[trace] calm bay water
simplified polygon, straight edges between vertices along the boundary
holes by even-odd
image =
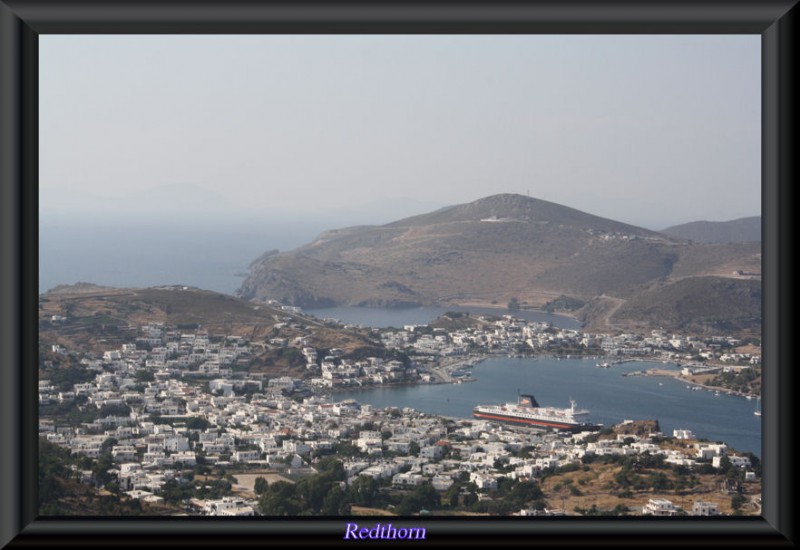
[[[421,411],[470,419],[473,405],[515,401],[517,391],[534,394],[542,405],[567,407],[570,396],[592,413],[593,420],[609,425],[627,419],[658,419],[664,433],[670,434],[673,428],[689,428],[699,437],[723,441],[735,448],[760,455],[761,437],[760,417],[754,416],[755,402],[723,394],[717,397],[707,391],[689,391],[682,382],[668,378],[622,377],[621,372],[645,369],[652,364],[633,363],[597,370],[594,360],[488,359],[472,371],[479,381],[465,384],[380,388],[337,394],[338,399],[351,398],[378,406],[409,406]],[[242,283],[239,275],[252,260],[269,247],[263,243],[272,242],[274,247],[286,249],[306,242],[318,228],[261,227],[234,228],[129,226],[63,225],[40,224],[39,286],[41,292],[56,285],[84,281],[120,287],[184,284],[231,294]],[[308,311],[316,316],[376,327],[401,327],[407,324],[425,324],[449,310],[483,314],[504,315],[508,310],[462,307],[428,307],[393,310],[343,307]],[[579,329],[580,323],[572,318],[535,311],[519,311],[515,316],[533,321],[548,322],[560,328]]]
[[[380,407],[392,406],[411,407],[419,411],[455,417],[472,418],[472,407],[478,404],[496,404],[516,401],[517,391],[533,394],[542,406],[568,407],[570,398],[575,399],[579,407],[589,409],[593,421],[609,425],[628,419],[639,420],[658,419],[662,432],[671,436],[673,428],[691,429],[697,437],[724,442],[735,449],[761,455],[761,417],[753,415],[757,402],[723,394],[717,396],[705,390],[692,391],[681,381],[665,377],[621,376],[625,372],[637,371],[652,367],[654,363],[632,362],[605,369],[596,368],[596,360],[576,360],[491,358],[475,366],[473,374],[477,381],[468,383],[377,388],[335,393],[335,400],[351,398]]]

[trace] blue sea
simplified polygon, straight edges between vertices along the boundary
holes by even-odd
[[[99,221],[95,224],[87,220],[82,222],[41,223],[39,229],[39,291],[43,292],[58,285],[84,282],[124,288],[179,284],[230,294],[239,288],[250,263],[270,249],[290,250],[310,241],[325,228],[320,224],[291,223],[227,224],[209,222],[161,224]]]
[[[621,376],[626,372],[646,370],[656,365],[646,362],[630,362],[604,369],[597,368],[595,359],[507,358],[489,358],[476,365],[472,374],[478,381],[468,383],[375,388],[335,393],[335,400],[350,398],[379,407],[393,406],[411,407],[420,411],[454,417],[471,418],[473,406],[480,404],[497,404],[516,401],[517,392],[533,394],[542,406],[568,407],[570,398],[576,400],[579,407],[590,410],[592,421],[609,425],[627,420],[658,420],[663,434],[672,435],[673,428],[691,429],[697,437],[723,442],[740,451],[749,451],[761,457],[761,417],[753,415],[757,402],[740,397],[688,389],[683,382],[667,377]],[[660,369],[670,365],[658,364]]]
[[[425,412],[468,418],[474,405],[514,401],[518,391],[534,394],[542,405],[566,407],[571,397],[592,413],[594,421],[612,425],[625,419],[658,419],[664,432],[670,434],[673,428],[691,428],[699,437],[723,441],[737,449],[761,455],[761,418],[752,414],[756,403],[743,398],[688,390],[683,383],[670,378],[622,377],[622,372],[646,369],[650,363],[630,363],[607,369],[597,369],[593,360],[576,360],[493,358],[477,365],[472,373],[479,381],[466,384],[379,388],[337,395],[341,398],[351,397],[378,406],[409,406]],[[308,242],[324,228],[306,224],[263,224],[219,227],[212,223],[172,225],[93,223],[89,220],[73,223],[40,223],[39,262],[39,291],[80,281],[119,287],[143,287],[167,284],[183,284],[230,294],[239,287],[250,262],[269,249],[288,250]],[[508,310],[500,309],[423,307],[406,309],[335,308],[309,311],[315,315],[368,326],[385,327],[427,323],[448,310],[503,315]],[[581,325],[572,318],[534,311],[523,311],[514,314],[533,321],[547,321],[560,328],[577,329]]]

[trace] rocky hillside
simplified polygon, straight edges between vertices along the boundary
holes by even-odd
[[[644,328],[656,326],[676,327],[688,332],[699,333],[708,332],[718,334],[742,333],[761,326],[762,318],[761,308],[762,296],[760,281],[713,277],[690,277],[667,284],[656,285],[651,289],[637,293],[623,304],[613,315],[611,321],[625,326],[638,325]]]
[[[654,284],[687,277],[722,276],[759,276],[760,246],[732,244],[713,248],[593,215],[553,203],[519,195],[501,194],[383,225],[353,227],[325,232],[310,244],[289,252],[263,255],[250,266],[249,274],[237,294],[244,299],[275,300],[303,307],[350,305],[383,307],[443,304],[506,303],[512,298],[535,308],[563,296],[586,302],[601,295],[626,300],[652,288]]]
[[[761,216],[756,216],[721,222],[698,221],[670,227],[661,231],[666,235],[699,243],[728,243],[761,242]]]
[[[290,342],[299,336],[306,336],[307,345],[322,349],[341,348],[346,356],[385,355],[386,351],[382,343],[371,336],[367,330],[342,328],[261,304],[254,304],[231,296],[190,287],[176,286],[127,289],[111,288],[81,283],[73,286],[64,285],[39,296],[39,341],[42,359],[56,358],[49,348],[56,343],[68,349],[97,354],[116,349],[136,336],[138,326],[151,323],[163,323],[181,330],[202,330],[213,336],[239,336],[253,343],[254,353],[250,366],[251,371],[271,373],[277,375],[304,376],[306,363],[298,353],[286,353],[288,348],[273,349],[263,344],[272,338],[283,338]]]

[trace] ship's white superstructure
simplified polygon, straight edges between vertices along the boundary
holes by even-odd
[[[503,405],[478,405],[473,410],[473,416],[481,419],[525,425],[537,426],[550,429],[575,431],[594,430],[600,427],[591,423],[589,410],[578,409],[575,400],[570,400],[570,408],[540,407],[532,395],[520,395],[518,403],[507,403]]]

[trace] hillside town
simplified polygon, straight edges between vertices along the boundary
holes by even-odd
[[[399,351],[403,359],[351,358],[339,348],[319,349],[308,346],[309,327],[297,309],[287,308],[292,316],[277,316],[273,335],[264,342],[153,323],[127,328],[130,342],[96,356],[53,343],[41,367],[50,369],[61,360],[74,364],[59,380],[39,379],[40,437],[67,450],[81,461],[74,466],[74,476],[83,484],[148,505],[164,504],[165,498],[186,514],[230,516],[269,514],[259,503],[258,493],[230,484],[209,493],[197,474],[211,471],[276,472],[288,480],[315,475],[321,458],[334,455],[343,465],[342,489],[367,476],[389,491],[406,491],[426,485],[460,505],[496,499],[498,489],[599,460],[656,459],[659,467],[727,474],[725,490],[757,512],[760,492],[746,487],[759,482],[758,466],[751,457],[732,452],[725,444],[699,441],[688,430],[677,430],[670,436],[657,431],[559,433],[507,426],[481,420],[447,418],[404,408],[377,408],[350,400],[336,401],[335,390],[354,386],[456,382],[470,379],[459,369],[491,354],[593,355],[606,364],[633,358],[684,363],[684,374],[752,370],[759,362],[759,356],[732,352],[739,342],[727,337],[695,338],[654,331],[647,336],[589,334],[522,320],[512,316],[471,318],[453,312],[430,324],[371,330],[388,349]],[[255,347],[296,348],[306,361],[305,376],[297,378],[248,372]],[[633,498],[623,513],[663,515],[714,515],[730,509],[729,502],[706,502],[699,496],[682,507],[664,498]],[[584,509],[566,510],[543,498],[528,500],[518,510],[502,509],[503,514],[534,515],[591,513]],[[46,322],[56,326],[70,322],[65,316],[54,316]],[[173,496],[177,487],[183,489],[179,503]]]

